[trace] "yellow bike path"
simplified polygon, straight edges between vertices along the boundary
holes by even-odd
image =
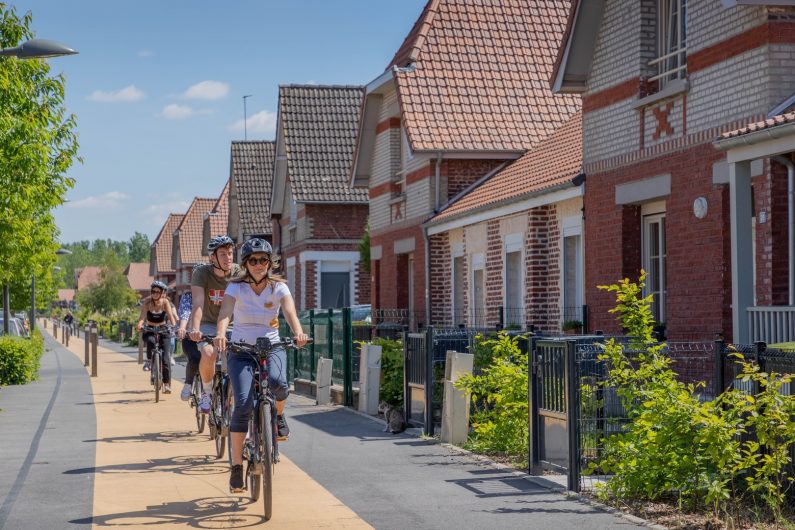
[[[91,379],[97,426],[93,516],[93,528],[123,527],[128,528],[230,528],[272,527],[280,529],[343,528],[373,528],[283,455],[276,468],[272,520],[265,522],[261,499],[254,504],[246,494],[230,494],[228,488],[228,465],[225,454],[222,459],[215,459],[215,445],[209,438],[207,426],[203,434],[197,434],[194,411],[178,397],[183,383],[175,381],[173,394],[162,396],[159,403],[154,403],[154,392],[147,375],[134,358],[99,346],[98,351],[98,376]],[[72,336],[68,349],[82,360],[84,356],[84,341]]]

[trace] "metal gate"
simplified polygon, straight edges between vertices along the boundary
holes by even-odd
[[[432,366],[428,366],[432,363],[431,348],[428,343],[432,341],[432,333],[426,332],[415,333],[404,332],[404,412],[407,423],[416,426],[423,426],[426,432],[433,427],[432,416],[430,405],[431,400],[425,398],[432,395]]]

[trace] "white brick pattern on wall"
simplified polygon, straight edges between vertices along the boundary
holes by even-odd
[[[640,67],[641,3],[637,0],[616,0],[605,2],[602,22],[595,46],[592,68],[588,83],[588,93],[597,92],[618,84],[626,80],[640,75]]]
[[[640,148],[638,112],[630,107],[630,99],[583,115],[583,138],[584,160],[591,162],[609,158],[630,151],[636,151]]]
[[[688,54],[710,46],[764,23],[767,17],[765,8],[757,6],[744,6],[740,5],[727,9],[723,7],[720,0],[688,0],[688,12]]]

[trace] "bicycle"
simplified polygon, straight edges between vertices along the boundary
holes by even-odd
[[[197,431],[200,435],[204,430],[206,414],[201,412],[199,405],[203,389],[203,383],[202,385],[200,374],[196,374],[193,380],[190,399],[190,406],[194,408],[197,426]]]
[[[248,434],[243,450],[243,458],[247,463],[245,470],[245,479],[252,501],[258,501],[262,490],[265,520],[270,520],[272,513],[273,476],[275,464],[279,462],[278,438],[276,421],[275,400],[270,391],[268,384],[268,371],[267,360],[270,353],[279,348],[297,348],[290,337],[280,338],[278,342],[273,343],[266,337],[260,337],[254,345],[243,342],[229,342],[226,351],[249,356],[257,363],[258,369],[254,371],[254,386],[253,390],[254,406],[253,412],[249,421]]]
[[[167,340],[170,336],[171,330],[166,326],[143,326],[141,329],[142,332],[150,332],[157,335],[161,338],[155,341],[155,345],[152,352],[150,377],[150,381],[154,388],[155,392],[155,403],[159,402],[160,397],[160,393],[163,387],[163,350],[161,344],[161,340]]]
[[[229,430],[231,422],[232,395],[231,384],[223,362],[221,356],[226,354],[220,353],[215,364],[215,370],[212,383],[212,394],[210,411],[207,415],[207,420],[210,438],[214,441],[216,449],[216,458],[222,458],[228,438],[232,437]],[[198,404],[201,397],[201,386],[197,391],[194,381],[194,393],[196,406],[198,411]],[[211,335],[204,335],[202,339],[212,343],[215,336]],[[231,466],[231,438],[229,444],[229,454],[228,458]],[[232,333],[227,332],[227,340]]]

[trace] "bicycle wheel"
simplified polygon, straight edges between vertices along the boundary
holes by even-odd
[[[216,457],[221,458],[224,452],[226,440],[222,427],[223,417],[223,406],[224,396],[221,390],[222,382],[217,375],[218,382],[214,387],[215,391],[213,395],[211,416],[209,420],[210,430],[210,436],[214,439],[216,450]]]
[[[249,422],[249,432],[250,438],[247,443],[250,443],[250,449],[248,463],[246,470],[246,474],[248,482],[250,496],[253,503],[259,499],[260,493],[261,463],[261,454],[258,440],[259,438],[257,417],[256,410]]]
[[[152,358],[152,364],[151,368],[154,388],[155,388],[155,403],[159,402],[160,392],[162,384],[161,361],[160,353],[158,350],[154,350]]]
[[[259,412],[261,445],[262,493],[264,508],[264,516],[267,521],[272,517],[272,497],[273,489],[272,485],[273,473],[273,421],[272,406],[270,402],[266,400],[261,400]]]
[[[229,385],[227,379],[226,384],[226,390],[225,394],[227,398],[225,402],[224,425],[227,441],[227,449],[229,464],[232,465],[232,453],[231,430],[231,420],[234,409],[234,402],[232,398],[232,392],[231,385]]]

